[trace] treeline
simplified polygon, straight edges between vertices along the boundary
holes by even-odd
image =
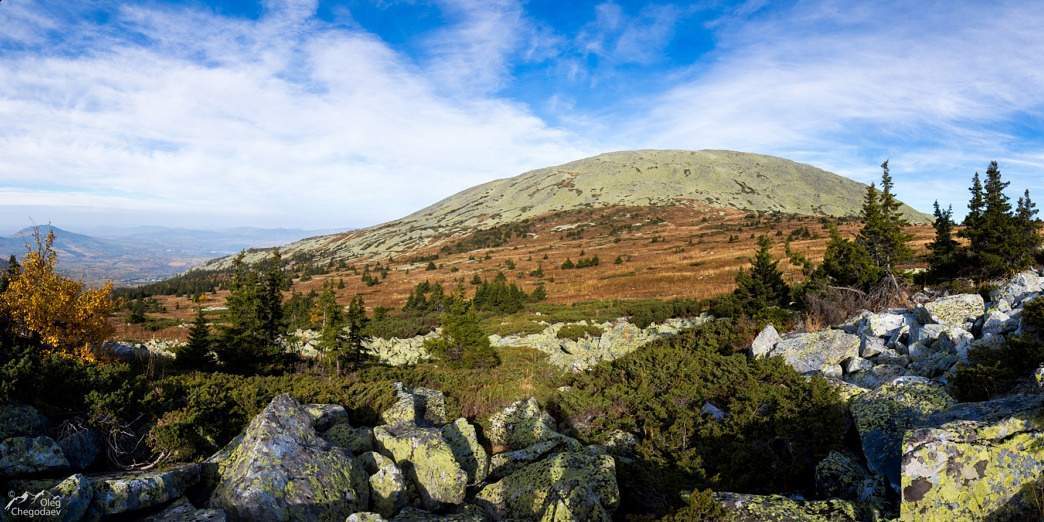
[[[114,289],[114,296],[129,300],[141,299],[156,296],[165,295],[195,297],[207,293],[212,293],[225,287],[229,280],[230,272],[226,270],[195,269],[162,281],[147,284],[135,287],[126,287]]]
[[[532,224],[528,219],[517,222],[504,224],[487,229],[477,230],[469,236],[454,243],[442,247],[440,251],[445,254],[452,254],[463,253],[481,249],[493,248],[505,245],[513,238],[526,236],[532,230]]]
[[[915,261],[901,206],[894,193],[894,185],[887,161],[882,164],[881,189],[872,183],[867,188],[860,216],[862,226],[854,239],[844,238],[834,224],[829,226],[830,238],[822,261],[818,266],[802,255],[791,250],[788,239],[784,250],[788,261],[801,269],[806,281],[797,285],[788,285],[771,251],[772,242],[766,237],[759,238],[758,247],[749,269],[741,269],[736,277],[736,289],[732,295],[719,299],[712,311],[721,316],[781,317],[791,310],[799,310],[825,324],[832,324],[863,308],[879,308],[893,304],[906,280],[900,268]],[[955,238],[952,210],[935,205],[935,237],[929,247],[927,272],[921,278],[928,282],[941,282],[964,276],[979,282],[1010,275],[1032,265],[1041,246],[1035,207],[1027,190],[1013,209],[1004,191],[1007,186],[995,161],[987,169],[985,184],[976,172],[972,180],[969,212],[957,237],[967,238],[967,245],[961,245]]]

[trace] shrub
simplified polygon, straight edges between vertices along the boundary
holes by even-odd
[[[466,368],[494,368],[499,362],[496,352],[490,345],[487,335],[482,331],[478,318],[470,305],[458,302],[453,305],[443,317],[441,337],[426,341],[425,346],[440,360],[453,367]]]
[[[622,462],[618,471],[625,512],[661,515],[679,507],[681,493],[698,488],[752,492],[811,491],[815,464],[831,450],[842,448],[847,427],[846,408],[826,381],[801,377],[778,358],[750,360],[741,355],[720,355],[723,340],[729,338],[724,322],[715,322],[672,340],[656,342],[615,362],[598,366],[588,373],[578,376],[570,393],[558,396],[556,406],[578,437],[585,441],[602,441],[616,429],[641,434],[633,463]],[[704,402],[711,402],[728,413],[721,422],[700,414]]]
[[[561,327],[557,333],[557,338],[562,339],[567,339],[576,340],[585,337],[597,337],[601,336],[603,332],[601,328],[593,325],[579,324],[568,324]]]

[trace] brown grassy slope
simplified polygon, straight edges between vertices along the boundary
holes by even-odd
[[[389,276],[377,286],[368,287],[352,271],[341,271],[315,277],[309,281],[294,281],[293,289],[299,292],[322,289],[324,281],[343,279],[346,287],[337,291],[339,301],[346,304],[353,294],[362,294],[368,306],[401,307],[414,285],[423,281],[440,282],[450,290],[461,283],[469,293],[474,290],[470,282],[475,274],[492,279],[500,271],[529,291],[543,282],[551,303],[567,303],[605,299],[667,299],[677,297],[706,298],[732,291],[736,271],[746,265],[756,246],[756,236],[767,235],[774,240],[774,254],[782,260],[784,239],[794,230],[807,228],[814,238],[792,240],[792,248],[816,261],[820,260],[829,239],[824,220],[806,216],[776,216],[690,204],[664,207],[614,207],[553,213],[533,220],[529,235],[514,238],[502,246],[447,255],[436,250],[418,251],[405,258],[380,261],[390,266]],[[150,315],[191,321],[196,305],[186,298],[158,297],[168,312]],[[171,327],[154,333],[119,323],[121,335],[133,338],[185,338],[187,328]],[[930,225],[910,226],[916,252],[921,253],[933,235]],[[565,270],[560,267],[567,258],[573,261],[597,255],[601,264],[590,268]],[[202,306],[223,306],[226,292],[209,295]],[[783,260],[779,263],[791,280],[800,280],[800,271]],[[439,254],[436,271],[425,270],[428,261],[417,261],[421,256]],[[854,236],[860,224],[850,222],[839,225],[845,235]],[[543,278],[530,275],[538,267],[543,270]],[[354,264],[360,274],[365,260]],[[618,256],[622,264],[613,263]],[[516,268],[509,269],[509,260]]]

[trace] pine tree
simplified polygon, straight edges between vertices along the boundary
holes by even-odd
[[[202,308],[198,308],[196,316],[189,333],[188,342],[176,353],[175,365],[184,370],[203,370],[211,367],[209,355],[212,345],[211,334]]]
[[[952,207],[942,210],[937,201],[933,203],[934,213],[934,220],[935,238],[929,246],[928,267],[929,276],[937,280],[948,279],[955,276],[958,268],[959,245],[953,238],[953,232]]]
[[[771,242],[765,235],[758,238],[758,250],[755,256],[749,273],[741,269],[737,275],[735,295],[746,311],[752,314],[769,307],[775,306],[784,307],[789,303],[790,291],[778,266],[778,261],[773,258],[770,251]]]

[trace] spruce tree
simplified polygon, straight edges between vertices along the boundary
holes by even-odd
[[[911,237],[903,230],[908,224],[902,214],[902,205],[894,196],[894,183],[891,176],[888,161],[881,163],[882,173],[880,193],[873,184],[868,187],[862,211],[863,226],[857,240],[866,250],[883,275],[893,274],[897,265],[907,261],[913,256],[908,243]]]
[[[1041,239],[1039,234],[1036,216],[1038,212],[1036,205],[1032,200],[1028,188],[1019,199],[1014,216],[1016,233],[1016,252],[1013,269],[1017,270],[1031,266],[1034,262],[1037,253],[1041,246]]]
[[[977,274],[980,279],[1004,276],[1018,268],[1018,260],[1021,256],[1017,227],[1008,196],[1004,192],[1008,185],[1003,179],[997,164],[994,160],[988,167],[982,193],[983,208],[981,214],[968,228],[970,232],[970,248]],[[968,206],[972,207],[974,201]]]
[[[814,274],[814,278],[820,279],[824,278],[839,286],[851,287],[866,290],[879,281],[882,275],[881,270],[861,243],[843,238],[836,226],[830,225],[830,240],[827,245],[822,263]]]
[[[318,345],[323,357],[333,363],[338,374],[340,373],[342,355],[345,340],[342,335],[342,331],[345,325],[341,307],[338,305],[332,285],[327,281],[314,305],[312,316],[313,322],[319,325],[320,332]]]
[[[184,370],[203,370],[209,368],[211,363],[209,354],[212,346],[211,334],[202,308],[198,308],[195,319],[190,330],[187,344],[177,351],[175,365]]]
[[[936,200],[933,205],[935,238],[929,246],[928,267],[929,276],[937,280],[948,279],[954,277],[958,268],[959,256],[959,245],[953,238],[952,206],[943,211]]]
[[[774,306],[785,307],[789,302],[790,293],[781,271],[778,267],[778,261],[773,258],[770,251],[771,242],[765,235],[758,238],[758,250],[752,262],[750,272],[741,269],[736,277],[737,287],[735,291],[736,297],[747,312],[753,314],[766,308]]]
[[[427,341],[426,346],[441,360],[451,366],[469,368],[489,368],[499,364],[499,358],[489,343],[488,337],[482,330],[478,317],[470,303],[457,298],[443,316],[442,325],[442,334],[440,338]]]

